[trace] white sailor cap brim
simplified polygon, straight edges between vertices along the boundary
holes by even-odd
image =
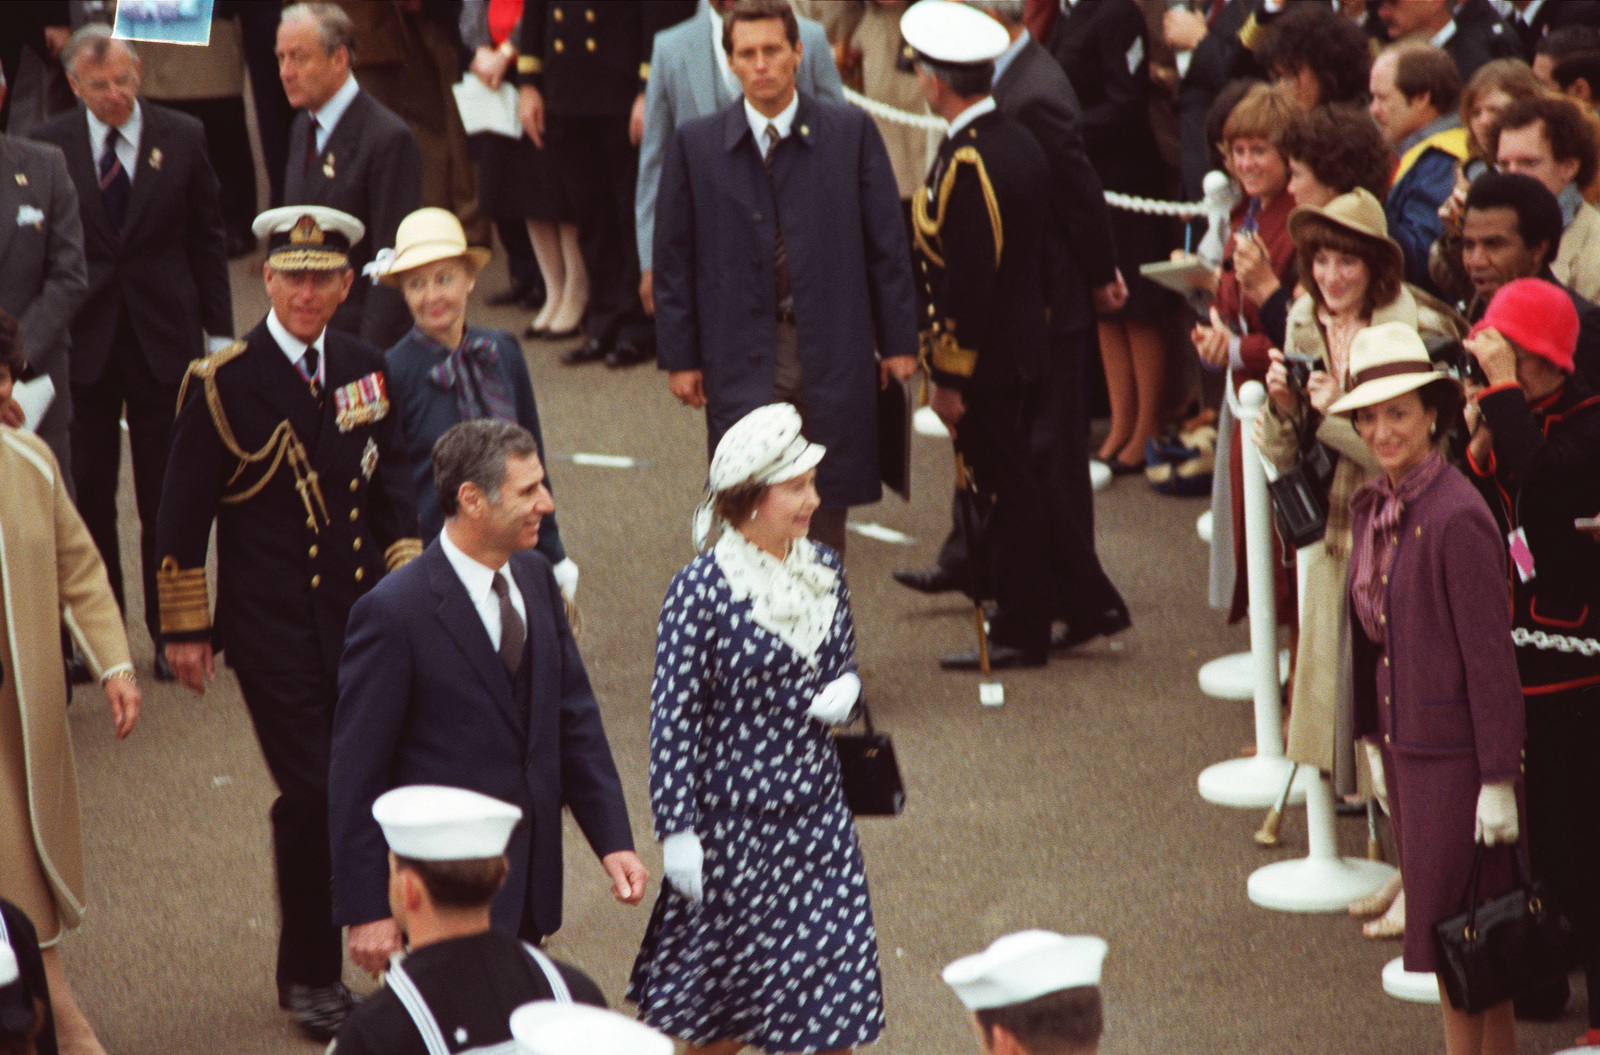
[[[537,1001],[518,1008],[511,1016],[510,1027],[519,1055],[671,1055],[674,1049],[672,1039],[634,1019],[605,1009],[584,1004]]]
[[[969,1010],[980,1010],[1019,1004],[1056,991],[1100,984],[1102,964],[1108,949],[1106,941],[1093,936],[1067,936],[1044,930],[1026,930],[999,938],[984,951],[954,961],[944,969],[942,977]]]
[[[414,785],[394,789],[376,798],[371,812],[381,827],[389,847],[397,856],[420,861],[479,860],[503,855],[511,834],[523,814],[520,808],[492,797],[460,788],[436,785]]]
[[[931,60],[956,65],[980,65],[997,59],[1010,44],[1010,36],[997,21],[967,5],[949,0],[921,0],[903,13],[900,23],[901,32],[907,44],[917,52]]]

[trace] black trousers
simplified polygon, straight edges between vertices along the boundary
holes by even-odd
[[[101,376],[90,384],[72,384],[71,467],[79,511],[103,559],[117,603],[127,613],[118,533],[117,494],[121,462],[123,414],[126,409],[136,503],[140,524],[140,555],[146,627],[158,649],[161,641],[158,595],[155,583],[158,561],[156,550],[157,513],[166,470],[178,388],[156,379],[124,314],[116,329],[113,344]]]
[[[621,340],[640,348],[654,348],[654,322],[645,315],[638,293],[640,272],[635,234],[634,207],[638,152],[628,139],[628,117],[581,117],[550,115],[547,124],[548,143],[576,216],[581,251],[591,284],[585,335],[609,348]]]
[[[996,496],[988,543],[997,561],[999,617],[991,625],[991,639],[1033,653],[1048,649],[1051,611],[1051,585],[1040,570],[1047,567],[1050,540],[1043,480],[1029,442],[1030,398],[1021,389],[966,393],[966,411],[955,432],[955,443],[981,490]]]
[[[337,698],[336,676],[314,668],[304,671],[236,672],[264,759],[280,793],[271,808],[277,888],[281,919],[276,975],[280,991],[291,982],[323,987],[337,983],[341,975],[343,950],[340,928],[333,926],[331,908],[331,865],[327,791],[333,716]]]

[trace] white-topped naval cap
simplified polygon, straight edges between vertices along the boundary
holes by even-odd
[[[941,976],[970,1011],[1018,1004],[1049,993],[1082,986],[1098,985],[1108,945],[1103,939],[1091,936],[1067,936],[1037,928],[1000,937],[982,952],[958,959],[946,967]]]
[[[973,65],[991,62],[1004,52],[1010,44],[1010,37],[997,21],[967,5],[949,0],[921,0],[905,11],[900,22],[901,32],[908,45],[929,59],[952,64]]]
[[[489,796],[456,787],[433,785],[418,785],[396,788],[378,797],[371,811],[381,827],[390,849],[398,856],[421,861],[475,860],[496,857],[504,853],[511,833],[523,814],[520,808]]]
[[[335,208],[308,204],[273,208],[258,215],[252,223],[252,232],[258,238],[265,238],[268,243],[268,259],[277,271],[319,271],[338,270],[347,266],[349,250],[365,235],[365,226],[359,219]]]
[[[675,1046],[670,1038],[642,1023],[612,1011],[584,1004],[537,1001],[518,1008],[511,1016],[510,1027],[519,1055],[671,1055]]]

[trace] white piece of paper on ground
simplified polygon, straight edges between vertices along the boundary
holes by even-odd
[[[635,468],[639,463],[633,458],[625,456],[603,454],[588,452],[576,452],[571,457],[573,464],[614,468]]]
[[[912,545],[916,540],[912,537],[894,529],[886,527],[875,522],[858,523],[851,522],[846,525],[851,530],[866,537],[890,543],[902,545]]]

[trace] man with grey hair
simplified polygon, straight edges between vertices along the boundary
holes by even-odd
[[[347,300],[340,307],[331,325],[383,350],[396,342],[412,327],[411,317],[397,289],[370,281],[362,272],[377,251],[394,246],[399,221],[421,205],[422,157],[408,124],[360,87],[351,71],[351,55],[356,43],[349,16],[334,3],[312,2],[286,6],[278,30],[276,52],[285,95],[298,112],[290,128],[289,155],[284,178],[284,205],[314,204],[332,207],[359,219],[367,235],[352,254],[351,263],[359,276]]]
[[[649,876],[635,852],[627,809],[599,712],[548,560],[535,550],[542,518],[554,510],[535,442],[528,430],[511,423],[481,418],[452,426],[433,447],[434,481],[446,527],[417,559],[384,579],[352,608],[340,668],[330,767],[329,800],[335,923],[348,925],[351,960],[376,975],[402,947],[403,935],[387,901],[387,847],[371,806],[386,790],[408,784],[440,784],[473,790],[518,806],[529,820],[511,839],[509,876],[492,904],[493,926],[536,943],[559,929],[562,915],[561,807],[568,807],[610,879],[613,897],[629,905],[640,902]]]
[[[78,194],[88,278],[88,295],[71,322],[72,472],[80,511],[104,560],[118,604],[126,611],[116,505],[122,446],[122,421],[126,419],[139,518],[145,621],[155,647],[156,678],[170,681],[174,676],[163,655],[156,585],[155,529],[180,383],[192,359],[232,344],[233,320],[217,178],[208,158],[203,127],[195,118],[139,98],[140,62],[131,45],[113,38],[108,26],[93,22],[76,31],[62,51],[62,60],[80,105],[33,129],[33,137],[61,148]]]

